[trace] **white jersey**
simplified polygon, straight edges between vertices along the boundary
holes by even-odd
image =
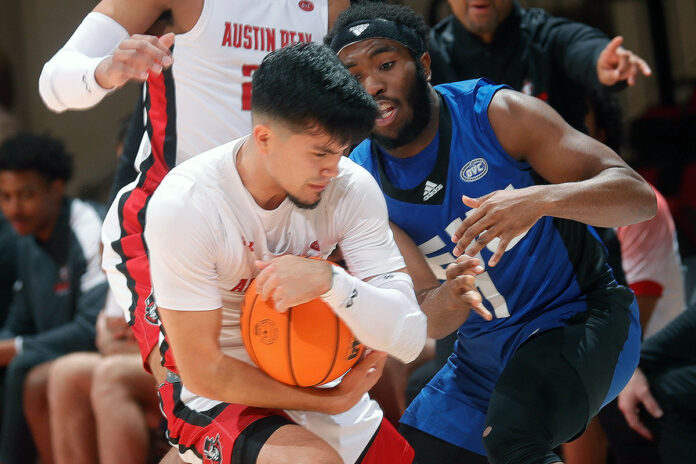
[[[136,180],[122,189],[106,215],[102,236],[104,246],[103,267],[107,274],[110,286],[128,321],[132,322],[139,317],[134,311],[143,302],[137,299],[136,291],[149,292],[148,272],[134,274],[130,262],[147,253],[141,239],[135,236],[142,233],[148,199],[169,170],[186,159],[247,134],[251,131],[250,99],[251,93],[251,75],[270,51],[298,41],[322,41],[328,29],[328,0],[204,0],[201,15],[191,31],[176,36],[173,51],[174,63],[171,68],[149,78],[145,87],[144,119],[146,128],[135,163],[139,174]],[[156,325],[156,314],[151,310],[146,317]],[[140,346],[149,351],[152,347]]]
[[[164,143],[163,150],[172,149],[175,165],[202,152],[250,133],[251,76],[269,52],[297,42],[321,42],[328,30],[328,0],[204,0],[200,18],[190,31],[176,36],[172,53],[174,62],[170,70],[149,78],[145,87],[145,118],[147,129],[135,163],[137,167]],[[161,136],[170,136],[170,141],[160,140]]]
[[[191,311],[222,309],[221,347],[226,354],[251,363],[243,345],[239,325],[240,306],[246,289],[259,272],[254,262],[286,254],[326,258],[339,244],[349,271],[361,279],[401,269],[406,266],[389,229],[386,205],[379,187],[369,174],[346,157],[340,160],[338,176],[329,183],[317,207],[313,209],[298,208],[288,199],[272,211],[262,209],[245,188],[236,169],[236,155],[245,138],[231,142],[196,157],[172,170],[152,197],[147,213],[145,237],[149,247],[151,276],[158,305],[169,309]],[[346,463],[355,462],[381,422],[382,414],[375,402],[366,395],[351,411],[334,416],[313,412],[287,411],[291,418],[324,439],[337,449]],[[190,408],[207,408],[216,403],[186,391],[182,398]]]
[[[654,335],[686,309],[686,301],[680,256],[674,222],[667,202],[663,195],[653,187],[657,202],[657,213],[653,219],[626,226],[620,227],[616,230],[621,247],[622,263],[628,284],[637,296],[648,296],[659,297],[646,327],[642,327],[644,339]]]

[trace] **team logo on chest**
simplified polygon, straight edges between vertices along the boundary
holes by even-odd
[[[299,8],[307,12],[309,12],[313,11],[314,7],[314,5],[311,1],[307,0],[300,0],[298,4]]]
[[[480,179],[486,175],[488,171],[488,164],[484,158],[475,158],[467,163],[463,166],[460,172],[460,178],[465,182],[472,182],[476,181]]]

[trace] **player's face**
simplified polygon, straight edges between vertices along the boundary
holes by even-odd
[[[42,175],[35,171],[0,171],[0,206],[5,216],[12,225],[18,234],[23,235],[33,234],[44,240],[48,239],[59,210],[63,192],[63,181],[48,182]]]
[[[338,174],[338,164],[342,155],[350,147],[346,144],[342,144],[318,128],[299,133],[282,126],[275,126],[274,131],[275,136],[269,147],[269,155],[267,165],[268,172],[292,202],[302,208],[315,208],[320,201],[322,193],[326,188],[331,180]]]
[[[494,33],[498,26],[509,14],[512,8],[512,0],[448,0],[454,16],[471,32],[478,35],[490,35]]]
[[[339,58],[367,91],[375,98],[380,110],[380,115],[376,121],[372,136],[375,141],[386,149],[398,148],[411,142],[420,134],[430,120],[430,104],[427,77],[429,70],[429,59],[425,54],[420,63],[416,62],[407,48],[398,42],[388,39],[377,38],[362,41],[347,46],[338,53]]]

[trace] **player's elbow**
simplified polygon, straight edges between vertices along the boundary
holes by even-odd
[[[179,367],[181,380],[188,390],[199,396],[209,398],[214,398],[216,395],[216,389],[215,382],[210,380],[212,377],[203,369],[183,370]]]
[[[427,339],[427,320],[425,315],[420,310],[406,316],[400,331],[394,337],[392,342],[388,348],[384,350],[404,363],[409,363],[417,358],[423,349]]]
[[[44,66],[39,78],[39,94],[42,100],[48,109],[56,113],[63,113],[67,108],[58,98],[53,88],[52,75],[53,69],[53,65],[51,61],[48,61]]]
[[[654,191],[647,182],[643,181],[642,196],[643,213],[644,217],[638,222],[649,220],[654,218],[657,213],[657,199]]]

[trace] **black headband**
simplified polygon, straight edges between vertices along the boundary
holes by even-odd
[[[373,38],[384,38],[396,41],[407,47],[410,51],[417,54],[421,53],[426,49],[423,41],[416,31],[410,27],[386,19],[376,18],[356,21],[344,26],[341,30],[336,33],[331,42],[330,46],[336,54],[345,47],[354,43]]]

